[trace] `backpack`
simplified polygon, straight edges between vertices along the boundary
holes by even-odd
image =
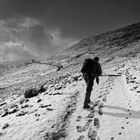
[[[102,69],[99,63],[96,61],[90,58],[89,58],[85,60],[82,68],[81,71],[83,73],[91,74],[95,76],[96,77],[101,76],[102,72]]]
[[[86,73],[90,74],[94,72],[95,70],[96,72],[96,67],[95,69],[96,66],[95,61],[93,59],[89,58],[85,60],[83,66],[81,70],[82,73]]]

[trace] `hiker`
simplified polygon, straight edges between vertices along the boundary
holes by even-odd
[[[102,70],[99,62],[99,58],[97,57],[93,58],[95,59],[90,58],[86,59],[82,67],[81,72],[83,73],[83,77],[85,81],[87,86],[86,88],[86,92],[84,104],[84,108],[90,108],[90,106],[88,104],[90,103],[90,99],[92,88],[94,84],[94,80],[96,79],[96,83],[99,84],[99,76],[101,76],[102,72]]]

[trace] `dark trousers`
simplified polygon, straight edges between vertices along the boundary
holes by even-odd
[[[84,105],[86,105],[90,102],[90,98],[93,85],[94,85],[94,81],[95,77],[94,77],[89,74],[84,74],[83,76],[87,86],[86,89],[86,93],[85,98]]]

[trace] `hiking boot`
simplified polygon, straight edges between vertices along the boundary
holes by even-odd
[[[91,107],[89,105],[85,105],[84,104],[83,108],[87,109]]]

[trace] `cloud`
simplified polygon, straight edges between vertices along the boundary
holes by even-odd
[[[19,60],[18,61],[22,60],[23,61],[31,59],[36,58],[34,54],[30,52],[30,50],[25,46],[23,46],[25,45],[21,43],[23,42],[14,42],[10,41],[8,42],[2,43],[1,41],[0,46],[0,60],[1,62],[6,61],[13,61],[17,60],[15,61]]]
[[[45,58],[53,54],[54,54],[60,50],[66,48],[75,42],[76,42],[76,40],[72,38],[62,38],[60,29],[49,30],[46,26],[38,21],[39,20],[32,19],[28,17],[19,19],[13,18],[5,20],[1,20],[0,23],[0,43],[1,53],[2,51],[1,57],[7,59],[5,60],[24,59],[22,60],[36,58],[40,59],[41,58]]]
[[[60,0],[0,0],[0,17],[1,19],[5,19],[19,17],[26,17],[37,18],[41,16],[45,13],[52,7],[57,4]]]
[[[60,48],[62,49],[60,50],[65,49],[69,47],[78,42],[78,40],[74,38],[70,37],[62,37],[62,34],[60,29],[57,29],[49,31],[53,36],[53,39],[52,44],[58,46]]]
[[[36,57],[35,56],[35,55],[32,54],[28,48],[24,46],[25,45],[21,43],[23,42],[13,42],[11,41],[4,44],[5,45],[4,48],[4,57],[7,61],[22,60],[28,60]]]

